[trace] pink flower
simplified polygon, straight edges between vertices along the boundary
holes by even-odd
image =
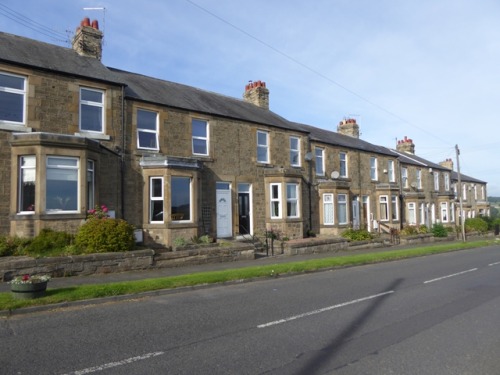
[[[87,211],[89,212],[87,213],[91,214],[95,214],[96,210],[94,209],[92,209]]]
[[[22,276],[22,281],[28,281],[30,279],[30,275],[28,274],[26,274]]]
[[[103,212],[106,213],[108,212],[108,209],[105,205],[102,209]]]

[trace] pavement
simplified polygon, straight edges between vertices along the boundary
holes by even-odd
[[[277,264],[297,262],[314,259],[337,257],[359,254],[381,252],[415,248],[434,244],[401,245],[364,249],[350,249],[317,254],[264,256],[259,256],[255,259],[228,262],[208,263],[196,265],[182,266],[174,268],[164,268],[116,273],[100,274],[81,276],[53,278],[49,281],[48,290],[86,285],[140,280],[213,271]],[[0,310],[0,318],[9,316],[36,313],[64,308],[93,305],[122,301],[137,298],[167,294],[178,293],[188,289],[203,288],[208,286],[199,286],[160,290],[131,295],[123,295],[54,304],[28,307],[11,310]],[[3,282],[0,286],[0,292],[10,292],[10,284]],[[453,243],[458,241],[449,241]]]

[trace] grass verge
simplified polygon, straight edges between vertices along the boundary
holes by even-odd
[[[30,300],[18,300],[12,297],[10,292],[0,293],[0,311],[8,311],[26,307],[46,305],[122,295],[131,295],[151,291],[210,284],[267,277],[275,277],[281,275],[310,272],[322,269],[327,269],[375,263],[421,256],[458,250],[489,246],[499,243],[491,240],[483,240],[474,242],[443,244],[400,250],[395,250],[340,256],[302,261],[232,269],[228,270],[197,273],[177,276],[102,284],[84,285],[72,287],[55,289],[48,288],[46,297]]]

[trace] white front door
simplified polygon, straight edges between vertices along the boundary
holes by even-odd
[[[230,183],[220,182],[216,182],[216,209],[217,231],[217,237],[220,238],[228,237],[232,237],[232,221],[231,198],[231,187]]]

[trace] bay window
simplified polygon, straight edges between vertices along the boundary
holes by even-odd
[[[338,224],[346,224],[348,223],[347,212],[347,195],[345,194],[338,194],[337,199],[337,208],[338,220]]]
[[[48,156],[46,160],[46,212],[76,212],[79,208],[79,159],[74,157],[64,157]]]
[[[19,198],[18,211],[25,213],[33,213],[35,209],[36,165],[36,156],[24,156],[20,157],[19,186],[19,192],[18,194]]]
[[[150,187],[149,196],[150,200],[149,209],[149,219],[150,223],[164,223],[164,184],[163,177],[150,177]]]
[[[287,203],[287,217],[292,218],[300,217],[299,216],[299,203],[298,184],[291,183],[287,183],[286,185]]]
[[[171,219],[174,221],[187,221],[191,220],[191,207],[192,203],[191,181],[191,177],[171,176]]]
[[[281,184],[279,183],[273,183],[271,184],[270,185],[270,204],[271,218],[277,219],[282,217],[281,208]]]
[[[333,225],[334,223],[334,209],[333,194],[329,193],[325,193],[324,195],[323,193],[323,224],[326,225]]]

